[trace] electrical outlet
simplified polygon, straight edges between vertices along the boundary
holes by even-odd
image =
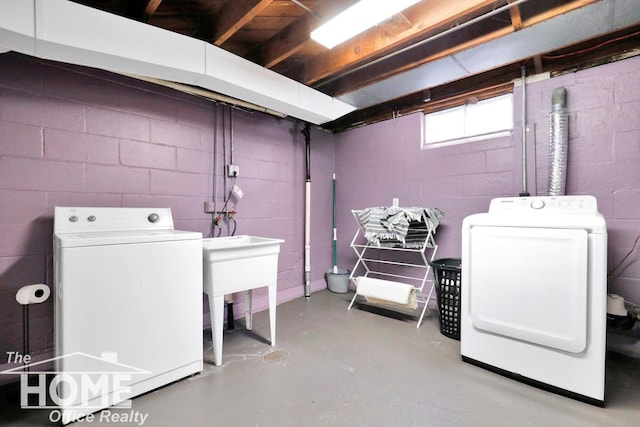
[[[204,212],[207,213],[215,213],[215,206],[213,202],[209,201],[205,201],[204,204]]]
[[[228,164],[227,167],[227,175],[230,177],[237,177],[239,174],[239,166],[231,164]]]

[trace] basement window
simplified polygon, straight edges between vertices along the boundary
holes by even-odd
[[[511,135],[513,128],[513,97],[512,92],[480,101],[438,111],[424,114],[422,149],[434,148],[449,145],[458,144]]]

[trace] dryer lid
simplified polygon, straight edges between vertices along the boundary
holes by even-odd
[[[544,196],[528,197],[496,198],[491,201],[488,213],[480,213],[466,217],[463,221],[463,229],[468,229],[478,225],[485,226],[526,227],[560,229],[583,229],[590,233],[606,234],[606,223],[603,215],[598,212],[596,199],[592,196],[582,195],[584,196]]]

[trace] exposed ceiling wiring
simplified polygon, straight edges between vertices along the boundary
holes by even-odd
[[[306,6],[299,1],[297,0],[291,0],[291,2],[295,4],[304,9],[315,16],[319,18],[321,18],[320,16],[311,9]]]
[[[558,59],[565,58],[586,53],[600,48],[607,45],[638,36],[640,35],[640,31],[634,33],[622,36],[612,39],[603,42],[593,46],[579,50],[570,52],[565,54],[551,55],[541,55],[542,58],[547,59]]]

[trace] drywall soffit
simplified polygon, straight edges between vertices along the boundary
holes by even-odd
[[[352,111],[355,107],[223,50],[206,42],[114,15],[65,0],[3,0],[0,4],[0,47],[40,58],[108,70],[120,73],[193,85],[294,117],[318,125],[338,118]]]

